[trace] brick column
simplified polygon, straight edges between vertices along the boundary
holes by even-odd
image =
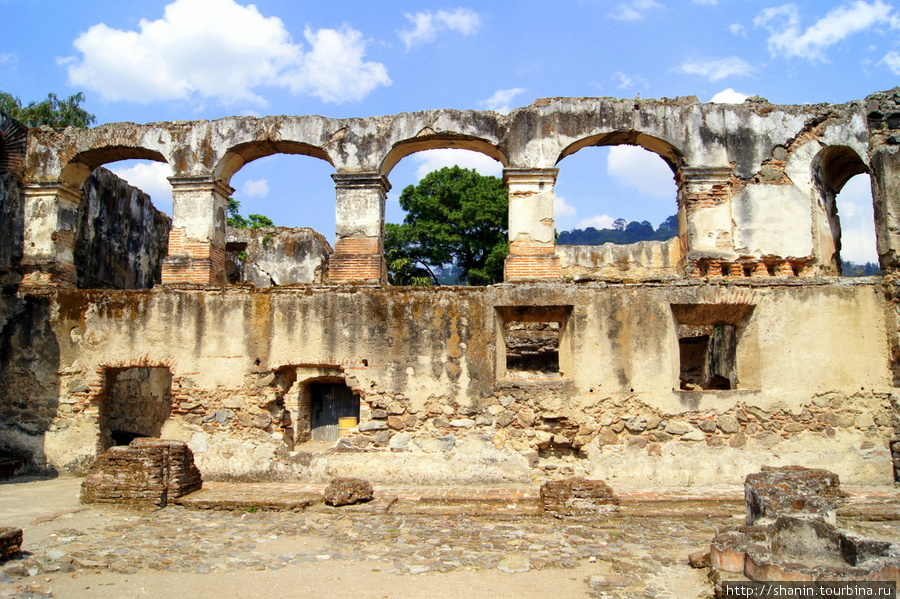
[[[225,270],[225,233],[228,198],[235,190],[220,180],[207,177],[170,177],[173,188],[173,212],[172,227],[169,237],[168,254],[162,265],[162,283],[189,283],[221,285],[226,283]]]
[[[334,251],[329,262],[328,279],[330,283],[367,283],[384,284],[388,281],[384,250],[385,201],[390,185],[386,177],[378,172],[338,173],[332,175],[336,185],[336,239]]]
[[[509,202],[509,230],[510,252],[504,264],[504,281],[558,279],[561,275],[560,261],[555,252],[554,190],[558,169],[554,168],[537,169],[523,168],[505,168],[504,181],[507,187]]]
[[[685,167],[678,172],[679,185],[678,198],[680,239],[689,263],[688,268],[689,272],[700,259],[727,260],[734,258],[734,249],[731,198],[732,194],[731,181],[732,171],[731,167],[701,167],[697,168]]]
[[[81,191],[60,181],[28,185],[24,187],[24,242],[22,264],[23,275],[22,286],[23,290],[51,287],[75,288],[77,284],[77,275],[74,258],[75,242],[78,223],[78,211],[82,196]]]

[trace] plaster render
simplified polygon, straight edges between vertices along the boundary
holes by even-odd
[[[102,417],[109,396],[111,373],[148,368],[171,384],[171,413],[161,425],[162,434],[188,442],[206,479],[326,480],[336,473],[398,483],[535,482],[559,475],[598,476],[627,485],[736,483],[763,463],[826,466],[849,483],[885,483],[900,476],[900,455],[891,454],[891,440],[900,428],[900,278],[900,152],[900,89],[841,105],[776,106],[756,97],[740,105],[702,104],[693,97],[672,99],[548,98],[510,112],[439,110],[351,119],[295,116],[105,125],[87,131],[32,129],[12,144],[0,126],[6,157],[1,187],[6,208],[1,230],[21,230],[21,264],[10,263],[0,309],[0,442],[28,453],[33,470],[83,472],[111,433],[109,421],[148,425],[145,412]],[[510,204],[506,283],[487,287],[404,288],[385,285],[384,206],[392,167],[412,152],[434,148],[463,148],[486,154],[502,163]],[[225,286],[225,208],[232,176],[248,162],[275,153],[306,154],[334,166],[336,239],[334,251],[317,262],[315,280],[281,287]],[[81,182],[100,165],[123,157],[165,161],[172,170],[174,213],[161,285],[148,290],[75,290],[73,254]],[[671,167],[678,186],[678,236],[668,241],[602,248],[555,247],[553,216],[554,188],[559,160],[589,145],[638,145],[656,153]],[[871,176],[882,275],[863,279],[838,278],[840,233],[833,197],[850,177],[865,172]],[[323,383],[342,386],[359,404],[359,426],[327,449],[310,445],[315,390]],[[689,377],[698,346],[703,363],[729,368],[715,380]],[[517,352],[535,350],[538,369],[516,369]]]

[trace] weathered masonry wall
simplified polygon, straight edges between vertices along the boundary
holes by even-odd
[[[273,290],[160,288],[152,291],[60,291],[18,300],[20,315],[8,329],[3,352],[3,441],[34,449],[36,460],[61,471],[84,470],[97,453],[112,380],[128,372],[162,372],[171,378],[172,412],[162,426],[162,436],[187,441],[205,478],[279,478],[320,480],[337,472],[363,474],[376,480],[426,483],[497,480],[530,481],[569,470],[634,485],[737,482],[764,462],[829,467],[848,482],[888,483],[892,478],[889,444],[896,420],[879,282],[831,279],[808,285],[782,284],[569,285],[541,284],[439,289],[318,288]],[[736,327],[736,389],[680,391],[679,326],[723,323]],[[309,384],[318,381],[343,381],[360,399],[360,425],[332,451],[310,454],[292,442],[303,437],[302,398]],[[557,371],[532,375],[506,371],[504,321],[559,322]],[[26,410],[33,422],[26,426],[17,424]],[[35,361],[47,370],[30,372]]]
[[[384,240],[385,203],[393,167],[405,156],[429,148],[462,148],[482,153],[501,162],[509,199],[509,254],[505,271],[505,281],[556,280],[567,277],[607,279],[627,263],[635,266],[623,278],[653,280],[671,275],[747,277],[835,275],[839,273],[840,224],[833,199],[850,177],[865,172],[872,174],[876,201],[887,217],[879,221],[879,251],[889,262],[895,235],[887,221],[900,218],[887,186],[893,153],[883,151],[897,115],[893,91],[845,104],[782,106],[756,98],[739,105],[699,103],[695,97],[654,100],[626,100],[610,98],[546,98],[503,115],[488,111],[436,110],[369,118],[331,119],[316,116],[232,117],[211,121],[104,125],[88,130],[30,130],[22,168],[27,220],[24,262],[28,288],[68,284],[67,216],[83,181],[95,168],[112,161],[137,158],[166,162],[172,169],[173,221],[162,278],[165,283],[225,284],[226,280],[226,210],[232,176],[249,161],[276,153],[303,154],[326,161],[334,167],[336,240],[328,271],[329,283],[385,283]],[[562,160],[587,146],[637,145],[657,154],[671,167],[678,188],[679,246],[636,249],[633,255],[561,252],[554,244],[554,187]]]

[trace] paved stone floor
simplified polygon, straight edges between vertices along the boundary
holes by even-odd
[[[619,493],[624,501],[618,510],[587,519],[559,519],[536,512],[537,488],[462,488],[378,489],[375,502],[350,508],[332,508],[316,503],[295,511],[260,508],[275,496],[286,502],[321,492],[321,485],[204,485],[223,508],[241,496],[239,509],[194,509],[173,504],[163,509],[125,509],[112,506],[82,506],[77,503],[78,479],[0,484],[0,525],[13,524],[25,529],[25,554],[0,566],[0,598],[97,597],[251,597],[240,581],[245,578],[253,590],[254,581],[321,578],[347,568],[359,579],[371,577],[371,588],[358,587],[342,597],[489,596],[477,589],[489,588],[491,597],[548,595],[534,580],[565,592],[559,597],[709,597],[712,592],[704,571],[688,567],[687,554],[707,547],[717,529],[743,520],[742,489],[736,488]],[[856,490],[842,525],[875,538],[899,538],[897,515],[899,490]],[[213,592],[214,582],[230,579],[230,590]],[[459,594],[454,594],[452,581],[465,579]],[[504,589],[512,593],[518,581],[526,581],[523,589],[505,596]],[[334,588],[322,587],[321,592],[341,590],[338,576]]]

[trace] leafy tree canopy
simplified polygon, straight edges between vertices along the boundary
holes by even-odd
[[[441,274],[449,267],[459,269],[458,282],[473,285],[486,285],[502,281],[504,260],[508,252],[507,230],[508,210],[507,192],[501,178],[481,175],[474,170],[453,166],[430,172],[418,184],[406,187],[400,195],[400,205],[407,213],[402,225],[390,224],[386,226],[385,253],[391,284],[403,285],[441,284]]]
[[[274,226],[273,220],[263,215],[257,214],[249,214],[246,218],[239,214],[241,202],[229,196],[229,201],[227,209],[228,215],[227,222],[227,226],[244,229],[256,229]]]
[[[677,214],[669,217],[654,230],[652,224],[647,221],[633,221],[629,222],[624,219],[617,219],[610,228],[597,229],[593,227],[560,232],[558,236],[558,245],[601,245],[605,243],[628,244],[640,241],[655,240],[663,241],[678,235],[678,222]]]
[[[55,93],[49,93],[46,99],[39,102],[30,102],[27,106],[23,106],[20,99],[8,93],[0,91],[0,110],[26,125],[34,127],[47,125],[55,129],[61,129],[71,126],[78,128],[87,128],[96,121],[96,116],[83,109],[80,105],[85,99],[84,93],[80,92],[61,100]]]

